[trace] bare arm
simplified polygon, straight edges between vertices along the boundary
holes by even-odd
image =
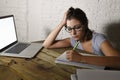
[[[43,45],[45,48],[55,48],[66,47],[70,46],[70,39],[69,38],[61,40],[55,41],[56,38],[59,33],[63,27],[66,23],[66,18],[67,12],[65,12],[63,19],[57,27],[52,31],[44,42]]]
[[[115,68],[119,68],[120,70],[120,57],[118,56],[82,56],[81,58],[81,62],[87,63],[90,64],[102,66],[106,66]]]
[[[67,52],[67,56],[66,57],[68,60],[77,62],[81,62],[85,63],[90,64],[101,66],[106,66],[120,69],[120,56],[83,56],[78,53],[77,52],[72,50],[68,50]]]
[[[55,42],[49,47],[47,48],[57,48],[70,47],[71,46],[70,39],[68,38],[65,39],[53,41]]]
[[[101,46],[100,47],[105,56],[120,56],[120,52],[119,52],[115,49],[114,49],[110,43],[106,40],[101,44]]]
[[[43,45],[45,48],[49,48],[54,42],[56,38],[63,26],[63,24],[62,26],[61,24],[57,26],[49,35],[44,42]]]
[[[96,65],[105,66],[116,68],[119,68],[120,70],[120,52],[119,52],[115,49],[114,49],[110,43],[109,43],[107,40],[103,42],[100,47],[102,51],[105,55],[106,56],[82,56],[82,61],[87,63]]]

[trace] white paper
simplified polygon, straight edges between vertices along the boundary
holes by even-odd
[[[70,65],[74,66],[87,68],[100,69],[104,69],[106,67],[102,66],[97,66],[89,64],[85,64],[77,62],[73,62],[66,59],[66,52],[65,52],[62,54],[57,58],[56,57],[55,63],[58,63]]]

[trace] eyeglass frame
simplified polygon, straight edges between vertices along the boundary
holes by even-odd
[[[71,33],[72,31],[72,29],[76,31],[77,32],[78,32],[82,30],[82,26],[84,25],[80,25],[79,24],[79,29],[74,27],[78,26],[78,25],[73,26],[73,28],[69,27],[71,30],[69,32],[68,29],[67,31],[68,27],[66,24],[65,27],[66,32]]]

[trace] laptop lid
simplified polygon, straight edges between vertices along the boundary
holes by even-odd
[[[16,31],[15,24],[14,16],[13,15],[9,15],[7,16],[0,17],[0,38],[1,36],[0,41],[0,56],[8,56],[15,57],[28,58],[32,58],[43,48],[41,43],[32,43],[26,48],[19,53],[15,54],[7,52],[5,52],[7,47],[7,49],[10,48],[10,49],[14,47],[13,45],[18,42]]]
[[[15,25],[14,20],[14,16],[13,15],[10,15],[6,16],[0,17],[0,52],[1,52],[5,49],[14,44],[17,42],[17,38]]]

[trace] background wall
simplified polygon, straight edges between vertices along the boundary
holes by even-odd
[[[27,7],[28,3],[27,5],[28,1],[26,0],[0,0],[0,16],[9,15],[13,14],[15,16],[15,20],[18,34],[18,39],[21,41],[27,41],[28,40],[28,36],[27,38],[28,34],[28,28],[27,24],[28,26],[27,21]]]
[[[77,7],[81,8],[84,12],[85,11],[89,20],[89,28],[96,31],[97,32],[102,33],[108,36],[109,40],[111,40],[113,45],[119,49],[120,50],[120,28],[120,0],[0,0],[0,16],[11,14],[13,14],[15,15],[16,25],[18,33],[18,39],[21,41],[33,41],[44,40],[52,30],[54,28],[57,26],[63,17],[64,12],[70,7],[72,6],[76,8]],[[58,39],[64,38],[69,36],[70,35],[63,30],[65,29],[63,29],[57,38]]]

